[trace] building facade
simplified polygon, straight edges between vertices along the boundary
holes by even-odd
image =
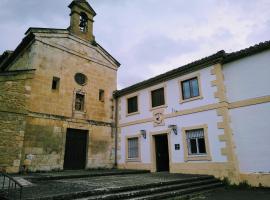
[[[96,13],[86,0],[73,0],[69,6],[71,10],[70,19],[70,27],[66,29],[31,28],[26,32],[26,36],[14,51],[6,51],[0,58],[0,169],[9,172],[17,172],[21,170],[40,171],[71,169],[106,168],[145,169],[155,172],[160,171],[168,171],[173,173],[209,174],[221,178],[227,177],[233,184],[245,181],[254,186],[270,186],[270,150],[269,145],[270,115],[270,67],[270,41],[233,53],[220,52],[123,89],[117,92],[117,70],[120,65],[113,57],[96,42],[93,33],[93,19]]]
[[[270,151],[269,144],[265,141],[270,139],[269,131],[270,127],[269,115],[270,111],[270,81],[269,77],[270,71],[269,65],[270,61],[270,41],[238,52],[228,54],[223,51],[142,82],[121,90],[116,93],[118,101],[118,164],[119,168],[138,169],[147,169],[153,172],[160,171],[168,171],[175,173],[208,174],[221,178],[227,177],[233,184],[245,181],[254,186],[262,185],[270,187]]]
[[[71,169],[79,169],[103,167],[112,167],[115,162],[114,157],[113,116],[113,93],[116,89],[117,79],[117,70],[120,64],[105,50],[96,42],[93,33],[93,17],[97,14],[85,0],[75,0],[69,5],[71,22],[69,29],[58,29],[30,28],[26,33],[25,37],[14,52],[5,52],[1,57],[0,67],[1,71],[0,76],[0,167],[8,172],[18,172],[26,167],[31,171],[41,171]]]

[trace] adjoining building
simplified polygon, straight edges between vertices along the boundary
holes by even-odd
[[[25,37],[14,52],[8,51],[3,54],[0,59],[0,167],[8,172],[18,172],[23,166],[32,171],[42,171],[68,169],[79,169],[103,167],[112,167],[115,162],[114,158],[113,117],[113,93],[117,86],[117,70],[120,65],[113,57],[96,42],[93,33],[93,19],[96,14],[86,0],[75,0],[68,6],[71,10],[70,19],[70,27],[66,29],[34,28],[29,28]]]
[[[120,65],[113,57],[96,42],[93,33],[93,19],[96,13],[86,0],[73,0],[69,6],[71,22],[68,29],[29,28],[24,39],[14,51],[6,51],[0,58],[0,169],[10,172],[18,172],[26,168],[31,171],[44,171],[70,169],[109,168],[116,167],[130,169],[147,169],[153,172],[164,171],[175,173],[208,174],[221,178],[227,177],[233,184],[245,181],[255,186],[270,186],[270,150],[269,146],[270,136],[269,132],[270,128],[270,41],[233,53],[220,52],[123,89],[117,92],[117,70]]]
[[[175,173],[208,174],[221,178],[226,177],[233,183],[248,181],[248,184],[270,186],[270,146],[268,142],[270,138],[270,65],[270,41],[240,51],[228,54],[223,51],[144,81],[116,92],[115,96],[118,103],[117,109],[118,131],[118,164],[119,168],[136,169],[147,169],[153,172],[162,171],[168,171]]]

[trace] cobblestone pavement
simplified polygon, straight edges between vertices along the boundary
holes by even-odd
[[[247,189],[233,188],[227,188],[225,189],[221,189],[205,194],[200,195],[197,197],[192,198],[192,200],[270,200],[270,188],[266,189],[254,188]],[[181,200],[181,198],[172,198],[169,200]]]
[[[93,190],[98,190],[114,188],[118,188],[124,186],[132,186],[151,183],[161,182],[175,180],[184,179],[196,176],[196,175],[171,174],[167,173],[153,173],[155,174],[148,173],[143,174],[133,174],[125,175],[103,176],[93,177],[70,179],[55,180],[37,181],[32,181],[33,185],[29,187],[24,188],[23,195],[24,198],[36,198],[45,196],[60,195],[66,194],[86,191]]]

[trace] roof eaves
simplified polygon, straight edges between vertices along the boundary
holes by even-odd
[[[167,72],[154,77],[138,83],[130,86],[121,90],[115,91],[114,96],[114,97],[118,97],[143,89],[154,85],[174,78],[194,71],[208,66],[214,64],[221,62],[226,54],[224,50],[222,50],[214,54],[196,61],[190,63],[180,67]]]
[[[266,41],[249,47],[236,52],[228,53],[225,57],[223,62],[224,64],[227,63],[243,58],[249,56],[259,53],[268,49],[270,49],[270,41]]]
[[[5,71],[6,69],[13,60],[19,55],[22,50],[26,47],[33,41],[34,41],[35,35],[33,33],[29,33],[29,34],[25,36],[21,42],[17,47],[13,53],[8,57],[9,58],[5,60],[1,67],[0,71]]]
[[[99,47],[102,51],[102,52],[113,60],[113,61],[118,67],[119,68],[121,64],[106,50],[98,43],[95,41],[93,45]]]
[[[51,28],[46,28],[34,27],[30,27],[25,33],[25,35],[28,35],[30,33],[57,33],[61,32],[65,33],[69,31],[67,29]]]

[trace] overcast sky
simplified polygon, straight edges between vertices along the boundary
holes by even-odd
[[[235,51],[263,41],[270,40],[270,0],[87,0],[97,13],[94,26],[94,33],[96,40],[122,64],[119,70],[118,77],[118,87],[119,89],[130,85],[211,54],[223,49],[227,52]],[[0,25],[1,29],[0,46],[0,55],[5,49],[14,50],[24,36],[25,31],[30,27],[65,28],[69,27],[69,8],[67,7],[71,0],[0,0]]]

